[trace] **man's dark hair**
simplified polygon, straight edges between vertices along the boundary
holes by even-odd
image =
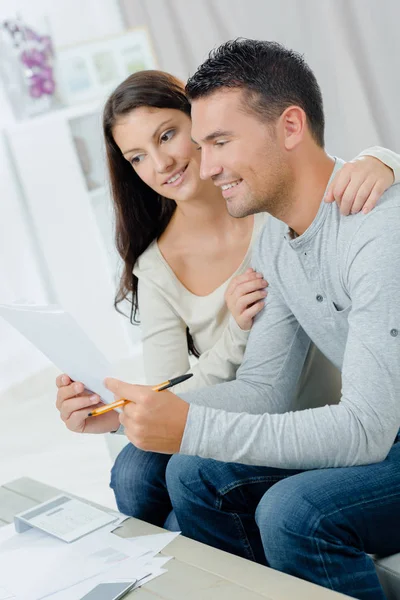
[[[288,106],[295,105],[301,107],[306,114],[311,134],[318,145],[324,148],[324,118],[322,94],[314,74],[301,55],[275,42],[239,38],[225,43],[211,51],[208,58],[189,79],[186,86],[186,92],[190,100],[206,96],[222,88],[242,88],[247,90],[246,103],[249,109],[266,121],[275,121]]]

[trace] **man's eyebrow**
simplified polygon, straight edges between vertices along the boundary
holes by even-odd
[[[161,123],[156,129],[152,135],[153,140],[155,138],[156,138],[159,132],[165,125],[169,124],[172,120],[172,118],[169,118]],[[135,152],[140,150],[140,148],[132,148],[128,150],[126,150],[123,154],[123,156],[132,152]]]
[[[209,142],[214,140],[220,137],[228,137],[233,135],[233,131],[221,130],[217,130],[209,134],[204,138],[200,141],[205,142]],[[192,139],[193,142],[196,143],[195,140]]]

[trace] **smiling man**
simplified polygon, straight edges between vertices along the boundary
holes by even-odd
[[[398,300],[400,289],[400,186],[390,187],[374,211],[343,218],[337,205],[323,202],[328,184],[343,162],[328,155],[324,149],[324,116],[320,90],[313,74],[301,56],[275,43],[247,40],[230,41],[213,52],[188,82],[187,91],[192,102],[192,136],[202,151],[201,174],[221,187],[230,213],[238,218],[266,210],[271,215],[256,245],[253,265],[270,282],[265,310],[256,318],[236,381],[177,396],[168,392],[154,393],[145,388],[111,380],[107,385],[116,394],[133,400],[121,417],[129,439],[144,449],[177,454],[168,462],[167,485],[180,527],[186,535],[363,600],[385,599],[370,554],[390,554],[400,550],[400,528],[396,526],[400,507],[400,444],[396,444],[400,421],[400,314]],[[305,390],[302,407],[297,402],[312,342],[343,375],[340,402],[333,405],[326,383],[327,369],[321,370],[316,389],[320,407],[316,407],[310,390]]]

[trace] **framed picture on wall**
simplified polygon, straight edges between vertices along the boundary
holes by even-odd
[[[76,104],[104,98],[122,81],[130,74],[140,70],[157,68],[157,62],[148,32],[144,27],[130,30],[123,34],[99,40],[95,40],[80,44],[59,49],[57,53],[56,66],[56,74],[58,94],[61,101],[66,105]]]

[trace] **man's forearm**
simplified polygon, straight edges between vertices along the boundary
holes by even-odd
[[[316,409],[280,414],[253,415],[233,413],[194,405],[190,407],[186,427],[181,446],[181,453],[222,461],[280,468],[309,469],[352,466],[375,463],[385,459],[400,425],[394,417],[390,423],[376,423],[363,421],[343,404],[335,406],[326,406]]]
[[[246,412],[252,414],[280,412],[293,409],[293,402],[298,391],[298,385],[310,347],[310,340],[286,307],[279,304],[279,300],[273,300],[258,317],[250,333],[243,362],[237,372],[236,380],[207,387],[178,395],[188,403],[215,408],[219,408],[231,412]]]

